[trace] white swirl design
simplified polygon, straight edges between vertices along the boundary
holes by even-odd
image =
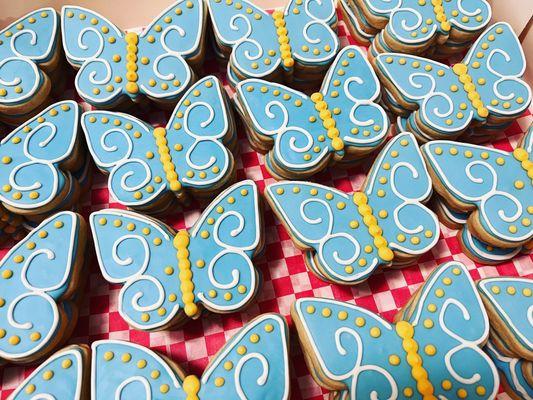
[[[140,399],[147,400],[151,400],[152,398],[151,388],[150,384],[146,378],[142,376],[133,376],[120,383],[115,392],[114,400],[125,400],[122,396],[122,392],[128,385],[136,383],[140,383],[144,390],[144,396],[140,397],[140,393],[136,392],[136,397]]]
[[[22,84],[24,89],[23,94],[17,94],[1,100],[2,103],[9,104],[19,102],[27,99],[34,95],[41,83],[41,76],[36,64],[29,59],[25,58],[8,57],[0,60],[0,85],[9,87],[13,87]],[[15,78],[8,80],[2,77],[6,74],[11,75],[15,75]],[[27,87],[26,84],[31,81],[31,86]],[[21,76],[25,77],[24,81],[22,80]]]
[[[244,393],[241,382],[241,376],[242,370],[247,362],[253,359],[258,360],[261,364],[261,373],[257,380],[255,381],[258,386],[264,386],[268,380],[269,374],[269,365],[267,360],[263,354],[257,353],[250,353],[240,358],[235,368],[234,376],[235,384],[235,388],[240,400],[246,400],[250,398]],[[248,386],[251,382],[247,382]]]

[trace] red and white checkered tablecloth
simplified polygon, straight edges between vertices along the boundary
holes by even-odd
[[[524,255],[497,266],[482,266],[473,262],[462,253],[454,232],[441,224],[440,240],[430,252],[422,256],[417,265],[399,269],[390,269],[375,273],[368,281],[353,287],[343,287],[323,282],[306,269],[301,252],[295,246],[270,209],[264,210],[266,243],[264,254],[255,260],[255,266],[263,274],[263,285],[255,301],[245,311],[225,316],[211,315],[189,323],[177,330],[151,333],[131,330],[116,310],[120,286],[107,283],[100,273],[92,248],[89,243],[88,277],[78,323],[70,343],[87,343],[106,338],[128,340],[151,348],[169,356],[188,373],[201,375],[209,361],[223,345],[242,325],[261,313],[277,311],[289,319],[290,305],[298,298],[306,296],[326,297],[351,302],[375,312],[390,320],[438,264],[453,259],[465,263],[473,278],[502,275],[533,277],[533,255]],[[313,380],[307,369],[295,332],[291,329],[290,353],[291,369],[291,398],[297,400],[311,400],[326,399],[326,393]],[[264,157],[252,150],[241,128],[239,134],[239,153],[236,157],[237,179],[254,179],[262,192],[266,185],[274,182],[264,167]],[[359,167],[350,169],[330,168],[314,177],[316,181],[349,192],[359,189],[371,164],[371,159]],[[107,179],[96,171],[92,187],[83,199],[81,212],[86,218],[90,212],[108,207],[123,208],[110,197],[107,188]],[[533,121],[531,109],[514,122],[510,128],[495,137],[490,145],[510,152]],[[7,366],[0,370],[0,400],[5,399],[34,368]],[[164,220],[176,228],[192,227],[204,206],[194,205],[185,210],[181,210]],[[154,124],[162,124],[167,121],[168,113],[146,109],[141,112],[141,117]],[[214,73],[225,82],[225,69],[212,59],[204,66],[205,74]],[[341,20],[338,30],[343,45],[356,44]],[[9,249],[0,249],[1,257]],[[81,104],[88,110],[88,104]]]

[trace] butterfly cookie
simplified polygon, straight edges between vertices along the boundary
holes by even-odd
[[[223,191],[207,208],[190,231],[184,230],[177,232],[157,220],[122,210],[102,210],[91,214],[90,221],[99,264],[105,279],[110,282],[123,285],[119,295],[119,313],[133,328],[145,330],[159,330],[182,324],[189,318],[197,319],[204,308],[216,313],[234,312],[247,306],[256,294],[259,283],[258,271],[254,268],[251,259],[260,252],[263,246],[262,228],[257,186],[250,180],[240,182]]]
[[[334,0],[290,0],[284,10],[276,10],[271,15],[251,2],[244,0],[207,0],[214,32],[216,51],[220,58],[228,60],[227,74],[231,83],[235,85],[242,80],[250,78],[257,78],[269,81],[284,81],[294,87],[310,87],[318,83],[335,57],[340,45],[339,40],[335,32],[338,20]]]
[[[512,153],[483,146],[443,140],[433,141],[422,146],[422,153],[427,162],[428,168],[436,191],[450,208],[467,214],[467,227],[471,235],[490,246],[508,249],[516,249],[524,246],[530,249],[530,243],[533,238],[533,227],[531,223],[533,212],[533,165],[531,158],[533,147],[533,130],[530,130],[521,143]]]
[[[104,173],[109,174],[108,186],[110,192],[121,204],[150,213],[168,210],[174,203],[176,198],[183,203],[188,199],[186,193],[204,196],[208,196],[219,191],[234,175],[234,160],[230,150],[236,147],[235,124],[225,91],[219,80],[213,76],[207,76],[199,81],[186,91],[174,110],[167,126],[154,128],[141,120],[126,114],[107,111],[92,111],[84,113],[82,117],[82,126],[90,152],[96,164]]]
[[[521,79],[526,67],[524,54],[516,35],[508,23],[497,23],[487,28],[472,46],[463,60],[452,67],[432,60],[407,54],[386,53],[380,54],[374,60],[377,74],[384,88],[383,100],[391,111],[406,118],[407,129],[415,134],[420,142],[425,142],[436,139],[453,139],[458,137],[469,129],[482,125],[486,127],[497,126],[513,120],[529,107],[531,100],[531,90],[528,84]]]
[[[43,219],[52,212],[71,208],[79,199],[79,185],[77,179],[71,174],[84,166],[85,159],[83,147],[78,139],[79,107],[75,101],[61,101],[50,106],[8,134],[0,143],[0,200],[5,208],[14,214],[20,214],[38,221]]]
[[[117,340],[105,340],[94,342],[90,349],[85,346],[70,346],[57,353],[45,362],[19,386],[9,399],[13,400],[34,399],[81,400],[89,397],[95,400],[162,399],[191,400],[197,399],[289,400],[288,331],[285,320],[279,314],[263,314],[250,322],[237,332],[209,363],[202,376],[188,375],[170,359],[162,356],[147,348],[136,344]]]
[[[202,63],[205,51],[204,47],[206,10],[202,0],[179,0],[165,10],[140,34],[133,32],[124,33],[110,21],[90,10],[75,6],[65,6],[62,10],[62,37],[65,54],[70,64],[78,70],[75,80],[75,85],[78,93],[85,101],[98,108],[113,108],[127,101],[138,101],[142,97],[146,97],[160,104],[175,104],[194,80],[194,73],[190,67],[198,68]]]
[[[49,103],[49,98],[52,88],[52,81],[56,81],[62,69],[61,54],[59,43],[59,17],[53,8],[40,8],[22,17],[0,31],[0,120],[12,125],[16,125],[35,114],[45,105]]]
[[[27,363],[32,362],[48,354],[69,337],[76,323],[77,317],[77,308],[74,298],[82,279],[82,269],[84,262],[86,235],[85,223],[80,215],[70,212],[61,212],[45,220],[9,251],[0,262],[0,361],[19,363]]]
[[[403,133],[390,140],[378,156],[361,190],[349,195],[336,189],[309,182],[280,182],[268,186],[264,193],[271,207],[289,233],[296,245],[303,250],[306,264],[319,278],[341,284],[356,284],[366,279],[379,267],[394,265],[404,265],[412,262],[420,255],[428,251],[436,244],[439,234],[438,220],[434,213],[423,204],[430,198],[432,189],[431,181],[414,136],[409,133]]]
[[[348,26],[355,23],[356,29],[366,35],[372,37],[370,52],[374,55],[385,52],[396,52],[414,54],[429,53],[433,55],[446,56],[459,53],[468,47],[472,41],[485,29],[492,17],[491,7],[486,0],[471,0],[467,2],[459,0],[437,0],[429,1],[407,0],[345,0],[352,12],[354,18],[348,20]]]
[[[383,398],[395,399],[420,398],[435,399],[439,398],[456,399],[493,399],[498,392],[499,380],[497,370],[490,359],[481,349],[489,336],[489,322],[475,285],[464,265],[457,262],[448,262],[438,267],[400,312],[392,324],[370,311],[352,304],[327,299],[313,298],[298,299],[291,308],[291,313],[305,356],[305,360],[315,379],[322,387],[333,391],[331,398],[354,399]]]
[[[265,160],[268,171],[278,179],[292,179],[307,178],[335,162],[353,163],[377,148],[384,142],[389,128],[389,120],[383,108],[376,103],[380,93],[379,81],[362,51],[357,46],[349,46],[342,49],[333,62],[323,83],[320,91],[309,96],[280,84],[257,79],[248,79],[238,84],[234,100],[245,124],[249,140],[253,148],[260,152],[268,152]]]
[[[486,347],[488,353],[494,361],[502,377],[504,390],[514,399],[533,399],[533,308],[532,304],[533,288],[533,280],[525,278],[506,277],[485,278],[478,282],[477,286],[488,313],[490,324],[490,341]]]

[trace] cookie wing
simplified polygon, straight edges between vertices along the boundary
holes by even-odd
[[[167,125],[165,137],[175,171],[182,185],[193,190],[209,190],[214,188],[221,187],[230,177],[234,162],[231,152],[226,148],[235,138],[233,130],[232,112],[229,107],[225,92],[219,80],[213,76],[207,76],[199,81],[186,92],[174,111],[172,117]]]
[[[75,6],[65,6],[62,10],[62,41],[66,57],[69,63],[79,69],[75,79],[76,89],[82,98],[99,105],[104,105],[115,102],[117,98],[126,93],[125,89],[126,79],[126,45],[123,32],[107,19],[91,10]]]
[[[375,60],[378,74],[382,80],[383,85],[394,91],[396,97],[400,97],[414,109],[418,109],[417,115],[424,125],[433,127],[440,132],[455,134],[465,129],[473,118],[483,120],[473,107],[458,77],[451,68],[443,64],[423,58],[406,54],[384,53],[378,55]]]
[[[346,147],[350,146],[355,148],[372,149],[380,145],[384,141],[390,126],[389,120],[384,110],[377,102],[380,95],[380,85],[376,75],[361,49],[356,46],[347,46],[340,51],[325,77],[321,90],[337,129]]]
[[[531,101],[531,89],[527,83],[521,79],[526,67],[525,56],[519,40],[510,25],[504,22],[500,22],[489,27],[474,43],[465,57],[464,62],[468,67],[468,72],[476,85],[476,90],[480,95],[485,107],[495,116],[505,118],[519,114],[528,108]]]
[[[259,193],[254,181],[246,180],[233,185],[221,193],[207,208],[190,232],[190,241],[188,245],[189,259],[191,266],[194,297],[206,307],[212,311],[221,313],[230,312],[243,307],[254,297],[257,291],[258,279],[258,273],[253,264],[251,259],[261,251],[263,244],[261,218],[259,207]]]
[[[83,114],[82,119],[82,126],[89,150],[95,162],[100,169],[109,174],[108,186],[111,193],[119,202],[127,206],[140,206],[150,203],[169,189],[166,177],[151,126],[136,118],[126,114],[103,111],[91,111]]]
[[[321,385],[336,391],[350,391],[350,399],[361,398],[397,398],[401,396],[403,388],[411,384],[409,375],[401,372],[402,365],[395,367],[400,361],[398,353],[402,345],[401,340],[394,330],[394,326],[370,311],[350,304],[328,299],[312,298],[303,298],[296,301],[290,311],[306,356],[306,361]]]
[[[289,42],[291,49],[292,57],[300,63],[304,65],[326,65],[332,62],[340,46],[339,40],[332,28],[337,22],[337,16],[334,0],[328,0],[317,2],[313,0],[293,0],[288,3],[284,12],[284,18],[286,22],[288,30]]]
[[[81,216],[71,212],[61,212],[45,220],[7,253],[0,263],[0,272],[3,278],[0,282],[0,293],[2,293],[0,316],[2,328],[0,332],[5,339],[0,342],[0,359],[14,360],[30,358],[50,344],[50,340],[63,329],[61,303],[72,295],[73,276],[78,273],[74,268],[80,265],[83,251],[81,242],[83,238]]]
[[[198,0],[180,0],[165,10],[143,31],[138,40],[138,51],[141,56],[139,65],[138,82],[142,92],[155,99],[167,99],[178,98],[190,85],[192,78],[192,72],[185,60],[198,58],[202,42],[202,36],[205,30],[204,17],[205,12],[203,2]]]
[[[43,399],[68,400],[82,400],[84,391],[84,380],[87,373],[85,366],[87,355],[85,349],[79,346],[69,346],[56,353],[49,358],[36,369],[24,381],[9,397],[10,400]]]
[[[518,278],[502,277],[500,278],[487,278],[479,281],[477,285],[483,300],[489,311],[489,317],[496,330],[502,329],[502,332],[507,332],[506,337],[511,337],[518,342],[520,347],[524,349],[521,353],[528,355],[533,354],[533,307],[531,299],[533,291],[533,280],[524,278]]]
[[[111,209],[95,212],[89,217],[98,261],[104,278],[109,282],[123,284],[119,296],[119,312],[124,319],[135,328],[153,330],[168,326],[182,307],[182,302],[178,274],[176,251],[173,245],[174,233],[167,227],[153,219],[131,212]]]
[[[288,329],[284,318],[277,314],[265,314],[256,318],[245,326],[218,352],[216,357],[211,362],[202,376],[199,398],[217,398],[259,400],[263,399],[280,400],[288,400],[290,391],[289,382],[288,347]]]
[[[396,8],[390,9],[389,22],[385,28],[388,33],[402,44],[409,45],[414,47],[423,45],[432,39],[435,34],[440,31],[443,35],[449,33],[441,27],[445,25],[436,20],[433,3],[429,2],[420,2],[417,0],[403,0]],[[385,15],[388,13],[387,7],[378,14]]]
[[[79,114],[79,107],[75,101],[63,101],[50,106],[5,137],[0,143],[0,175],[4,180],[2,184],[4,189],[0,193],[0,199],[6,204],[17,208],[34,209],[47,205],[61,192],[67,182],[67,178],[61,170],[61,164],[72,156],[76,144]]]
[[[432,191],[431,179],[415,138],[411,133],[402,133],[392,138],[378,156],[368,176],[364,191],[368,197],[368,202],[371,206],[378,225],[383,231],[383,235],[388,242],[391,249],[407,254],[414,255],[425,253],[436,244],[440,232],[437,216],[423,204],[430,199]]]
[[[498,391],[499,381],[497,371],[487,355],[480,349],[488,339],[489,329],[488,317],[474,283],[465,266],[461,263],[452,261],[439,266],[430,276],[424,285],[416,302],[404,310],[402,318],[410,322],[415,328],[415,336],[419,349],[424,349],[424,366],[429,377],[438,376],[449,381],[452,387],[458,389],[470,396],[477,394],[485,398],[493,398]],[[447,390],[445,385],[434,385],[435,396],[446,396]]]
[[[92,357],[91,378],[92,398],[96,400],[112,399],[155,398],[170,398],[178,400],[185,400],[187,396],[182,387],[182,381],[180,377],[183,373],[175,366],[151,350],[142,346],[124,341],[114,340],[103,340],[92,343]]]
[[[19,19],[0,31],[2,42],[0,46],[0,88],[2,92],[1,104],[15,104],[31,98],[44,78],[42,74],[38,69],[38,65],[49,61],[56,52],[59,35],[58,16],[53,8],[41,8],[30,13]]]
[[[224,47],[232,48],[231,59],[234,66],[244,75],[248,77],[263,77],[272,74],[280,65],[281,61],[280,46],[273,18],[266,12],[248,1],[230,2],[219,0],[209,0],[207,2],[216,40]]]
[[[338,190],[310,182],[287,182],[274,183],[265,189],[265,195],[271,206],[297,245],[304,250],[312,250],[318,259],[320,268],[330,279],[346,283],[356,283],[367,278],[379,265],[388,262],[381,259],[361,215],[353,201],[348,195]],[[310,258],[315,255],[311,253]]]
[[[504,241],[517,245],[526,241],[533,236],[533,227],[529,221],[531,216],[528,211],[533,195],[533,188],[530,184],[530,179],[516,157],[527,157],[527,150],[516,152],[512,154],[499,150],[486,147],[449,141],[434,141],[423,146],[422,150],[434,177],[440,183],[435,187],[440,190],[443,196],[452,196],[468,208],[472,209],[477,208],[477,212],[471,214],[469,218],[476,218],[484,231]]]

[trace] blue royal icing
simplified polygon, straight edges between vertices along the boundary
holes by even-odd
[[[481,146],[450,141],[433,141],[422,146],[422,151],[435,176],[444,187],[445,192],[452,196],[460,202],[469,205],[470,209],[476,208],[478,212],[470,214],[470,218],[474,218],[481,223],[482,228],[492,236],[517,246],[530,240],[533,236],[533,227],[531,223],[531,216],[533,212],[533,190],[532,181],[529,175],[527,160],[523,161],[517,159],[525,155],[529,158],[533,148],[533,130],[524,139],[521,156],[517,155],[517,150],[512,153]]]
[[[61,168],[61,163],[71,156],[76,143],[79,117],[79,107],[75,101],[62,101],[52,105],[7,135],[0,143],[0,199],[4,204],[15,208],[31,210],[46,206],[54,200],[63,189],[68,180]]]
[[[275,18],[253,4],[245,0],[234,1],[208,0],[207,2],[216,40],[228,47],[232,48],[231,63],[243,76],[258,78],[266,77],[280,70],[290,71],[294,66],[284,60],[290,59],[305,66],[324,66],[332,62],[340,46],[338,38],[332,28],[337,22],[335,3],[331,0],[318,1],[310,0],[291,0],[286,7],[280,20],[284,20],[284,25],[279,25]],[[284,42],[279,39],[284,36],[290,49],[282,52],[281,48]]]
[[[379,253],[379,247],[365,222],[367,217],[363,217],[351,196],[338,190],[314,183],[285,181],[267,186],[265,193],[275,211],[296,241],[306,249],[315,252],[326,279],[349,284],[357,283],[364,280],[380,266],[389,265],[391,260],[382,258]],[[422,204],[431,196],[431,181],[414,136],[409,133],[402,133],[389,141],[376,160],[363,191],[367,198],[377,225],[390,249],[413,256],[421,254],[433,247],[438,239],[439,227],[436,216]]]
[[[59,36],[59,25],[58,16],[53,8],[42,8],[28,14],[14,22],[0,32],[0,105],[14,105],[29,101],[32,97],[42,86],[44,82],[43,72],[39,69],[40,65],[50,60],[54,54]]]
[[[75,264],[79,262],[78,240],[80,236],[80,216],[71,212],[61,212],[45,220],[7,253],[0,263],[0,327],[0,359],[16,361],[29,358],[45,349],[60,331],[66,327],[62,326],[60,308],[73,278]]]
[[[524,375],[524,364],[531,362],[523,359],[508,357],[500,353],[496,347],[489,341],[484,349],[489,355],[507,384],[507,386],[515,396],[519,396],[521,399],[528,400],[533,400],[533,388],[529,383]]]
[[[10,399],[15,400],[49,399],[60,400],[81,400],[84,394],[83,390],[84,378],[86,372],[84,372],[85,350],[78,346],[69,346],[53,355],[38,367],[11,395]]]
[[[189,315],[186,303],[200,303],[210,310],[218,313],[234,311],[246,305],[256,293],[258,282],[257,272],[250,259],[261,250],[261,231],[257,188],[253,182],[248,180],[236,184],[223,191],[207,208],[191,230],[188,251],[191,274],[181,275],[181,266],[178,262],[175,235],[169,228],[154,219],[130,212],[119,210],[104,210],[93,213],[90,219],[98,260],[105,279],[110,282],[124,284],[119,296],[119,312],[128,323],[138,329],[157,329],[171,324],[173,319],[183,315],[184,311],[191,317],[196,317],[199,311]],[[182,275],[188,278],[187,292],[183,291]]]
[[[82,117],[82,125],[90,152],[98,167],[110,174],[108,185],[110,192],[121,203],[128,206],[140,206],[151,203],[165,193],[171,191],[179,193],[182,188],[207,191],[220,186],[228,179],[233,163],[232,155],[224,145],[231,133],[231,116],[227,106],[223,87],[215,77],[209,76],[200,80],[186,92],[176,107],[166,127],[165,140],[160,147],[153,127],[134,117],[121,113],[102,111],[85,112]],[[167,148],[170,159],[165,161],[159,152],[163,146]],[[167,164],[172,167],[172,171],[168,171]]]
[[[309,360],[319,368],[317,375],[337,383],[338,391],[344,386],[352,398],[393,398],[404,399],[426,395],[430,398],[446,398],[450,399],[469,398],[491,399],[496,395],[499,384],[498,374],[492,362],[480,349],[487,339],[489,331],[487,316],[473,282],[464,266],[456,262],[449,262],[438,267],[430,276],[425,284],[415,305],[411,305],[403,314],[404,321],[391,324],[368,310],[350,304],[328,299],[306,298],[297,300],[293,307],[292,314],[297,320],[296,326],[301,340],[308,344]],[[406,321],[413,327],[406,330]],[[411,328],[412,338],[407,334]]]
[[[431,43],[437,35],[441,37],[448,37],[452,28],[461,32],[473,32],[483,29],[489,22],[492,15],[490,5],[484,0],[472,0],[467,2],[460,0],[433,1],[403,0],[390,1],[384,0],[363,0],[361,5],[369,12],[378,17],[386,18],[389,20],[385,28],[387,32],[393,39],[410,46],[420,46]]]
[[[128,36],[108,20],[94,12],[81,7],[65,6],[62,11],[62,24],[63,44],[68,61],[79,69],[75,81],[76,89],[82,98],[93,105],[100,106],[114,105],[121,97],[137,98],[141,94],[154,99],[173,101],[178,99],[189,85],[192,79],[192,72],[187,63],[188,59],[197,55],[200,48],[204,26],[204,6],[201,0],[180,0],[162,12],[132,43],[128,43]]]
[[[349,46],[341,50],[329,70],[319,94],[315,94],[311,97],[282,85],[255,79],[251,79],[241,82],[237,87],[237,100],[239,105],[250,117],[255,131],[274,142],[271,155],[283,169],[300,173],[305,173],[320,165],[324,165],[331,156],[342,158],[345,154],[358,149],[376,148],[384,142],[389,126],[389,121],[384,110],[375,102],[379,96],[380,85],[374,72],[361,50],[355,46]],[[335,122],[332,127],[325,127],[327,119],[331,119]],[[319,109],[324,101],[326,105],[326,110]],[[342,146],[337,145],[342,142]]]
[[[405,54],[385,53],[377,56],[376,64],[384,78],[394,86],[404,101],[418,108],[417,112],[410,114],[409,119],[415,127],[415,114],[424,125],[447,135],[456,136],[466,129],[472,121],[485,122],[489,116],[502,117],[512,117],[526,110],[531,100],[531,90],[527,84],[520,79],[526,67],[524,54],[516,35],[507,23],[497,23],[488,28],[471,47],[461,64],[456,64],[453,68],[431,60]]]
[[[512,334],[516,341],[529,352],[533,352],[533,331],[532,308],[533,280],[525,278],[498,277],[496,278],[487,278],[478,282],[478,287],[485,301],[489,303],[491,307]]]

